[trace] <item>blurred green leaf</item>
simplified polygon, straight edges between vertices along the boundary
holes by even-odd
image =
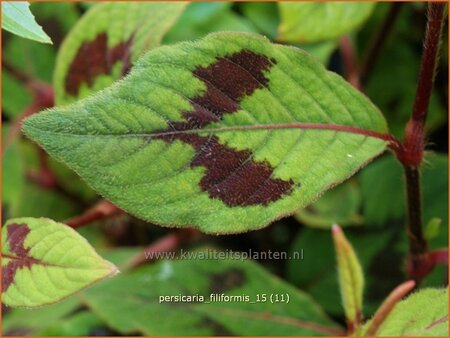
[[[280,21],[278,5],[276,2],[239,2],[237,4],[242,12],[254,25],[260,32],[264,34],[271,39],[275,39],[277,35],[278,28]]]
[[[430,219],[426,225],[425,228],[424,235],[427,240],[430,240],[437,237],[439,235],[439,231],[441,226],[442,220],[443,219],[435,217],[431,219]]]
[[[40,44],[36,42],[25,40],[15,37],[11,37],[6,43],[4,50],[5,55],[4,59],[14,67],[20,70],[32,78],[44,81],[45,82],[50,83],[52,78],[54,65],[55,65],[56,53],[52,46]]]
[[[385,224],[390,220],[396,220],[404,226],[405,208],[405,188],[402,167],[394,156],[388,155],[375,161],[363,170],[358,176],[361,183],[363,198],[363,215],[367,224],[381,226]],[[441,154],[430,154],[426,156],[422,171],[423,203],[423,219],[428,220],[434,217],[442,218],[443,228],[447,228],[448,220],[447,212],[448,204],[448,191],[447,187],[448,183],[448,156]],[[446,232],[432,241],[438,245],[446,245]]]
[[[42,27],[37,24],[34,17],[29,8],[29,3],[22,1],[13,2],[11,1],[3,1],[1,5],[2,11],[2,28],[19,36],[29,39],[51,44],[52,42],[50,38],[42,29]]]
[[[70,298],[57,303],[31,310],[23,308],[10,309],[7,313],[2,313],[2,336],[11,336],[15,333],[21,335],[28,335],[35,336],[42,331],[49,327],[56,325],[66,317],[68,317],[82,305],[77,298]]]
[[[191,2],[175,25],[169,31],[163,39],[163,44],[170,44],[181,41],[198,39],[203,37],[209,33],[221,31],[256,32],[256,27],[247,19],[238,15],[230,10],[232,2]]]
[[[190,260],[163,261],[150,266],[144,266],[130,273],[125,273],[105,283],[100,287],[93,288],[84,292],[84,299],[91,309],[111,327],[123,334],[138,333],[145,335],[304,335],[322,335],[339,328],[332,322],[308,296],[268,273],[257,264],[250,261],[228,260],[203,260],[198,258]],[[257,295],[267,294],[267,301],[254,304],[245,301],[200,303],[192,302],[160,302],[160,296],[189,295],[202,295],[208,301],[211,293],[229,296],[248,296],[255,302]],[[271,304],[269,297],[273,294],[289,294],[289,303]]]
[[[55,100],[58,105],[63,105],[76,101],[108,86],[128,73],[136,60],[145,52],[159,45],[163,37],[188,5],[184,2],[104,2],[89,9],[67,36],[59,51],[54,73],[54,80]]]
[[[32,101],[32,97],[30,92],[5,69],[2,69],[2,114],[6,117],[12,119],[19,117],[24,111],[26,107],[30,105]]]
[[[66,35],[76,23],[80,16],[79,11],[77,10],[75,2],[39,2],[37,3],[31,3],[31,8],[36,17],[42,22],[45,28],[46,23],[51,29],[49,32],[50,36],[53,32],[52,40],[60,40],[58,35]],[[58,28],[54,26],[58,24]]]
[[[3,213],[11,213],[10,207],[19,203],[20,203],[21,197],[21,192],[24,188],[25,184],[25,163],[20,151],[19,144],[19,140],[14,140],[2,154],[2,204],[3,208]],[[3,124],[2,129],[2,141],[5,142],[5,136],[9,134],[10,128],[8,124]]]
[[[361,192],[355,180],[350,180],[324,193],[316,202],[301,210],[295,215],[295,218],[307,226],[330,229],[333,224],[338,224],[342,226],[355,225],[361,225],[363,222],[363,217],[359,214],[359,210],[361,203]]]
[[[39,336],[64,336],[68,337],[79,336],[91,336],[93,332],[98,329],[102,329],[105,324],[96,316],[92,313],[88,311],[84,310],[84,311],[74,313],[69,316],[63,318],[54,324],[53,325],[49,325],[44,329],[36,333]]]
[[[314,42],[337,38],[354,30],[360,26],[370,15],[376,3],[365,2],[281,2],[278,3],[280,10],[281,23],[279,27],[279,34],[278,39],[287,42]]]

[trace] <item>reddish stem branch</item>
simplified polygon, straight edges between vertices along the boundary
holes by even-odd
[[[175,232],[169,234],[159,239],[158,240],[142,250],[142,251],[135,256],[131,258],[128,262],[124,264],[124,269],[132,269],[137,267],[147,262],[149,262],[162,257],[157,254],[161,253],[173,251],[178,247],[183,244],[199,237],[200,233],[197,229],[192,228],[188,228]]]
[[[401,2],[392,2],[390,9],[380,26],[380,29],[376,32],[362,58],[360,69],[360,80],[362,85],[365,85],[374,67],[380,53],[391,32],[400,11],[402,4]]]
[[[423,52],[416,95],[411,118],[406,126],[403,146],[395,152],[398,158],[403,165],[406,179],[407,197],[407,208],[408,214],[407,229],[409,244],[408,271],[411,277],[418,281],[431,271],[433,267],[427,254],[428,246],[422,230],[422,209],[420,177],[420,166],[423,160],[425,123],[434,80],[435,73],[438,60],[439,48],[446,3],[429,2],[428,19],[424,41]]]
[[[364,336],[374,336],[377,332],[381,325],[391,312],[397,303],[411,291],[415,286],[415,282],[411,280],[402,284],[393,290],[382,304],[375,314]]]
[[[114,205],[110,201],[102,200],[97,204],[93,207],[81,215],[68,219],[64,223],[73,228],[78,228],[84,225],[107,218],[118,215],[123,213],[123,211]]]
[[[448,257],[449,253],[448,252],[448,248],[442,248],[444,249],[440,249],[432,251],[429,253],[432,261],[436,264],[447,264],[448,266]]]
[[[361,91],[361,86],[359,76],[358,64],[352,42],[349,36],[347,35],[340,38],[340,49],[343,59],[344,63],[345,77],[349,83]]]
[[[49,166],[47,154],[45,152],[42,148],[38,148],[39,162],[40,167],[38,172],[31,172],[27,173],[28,178],[35,183],[42,187],[46,189],[55,189],[58,185],[57,179],[52,171]]]
[[[412,115],[405,129],[404,146],[404,151],[399,154],[401,162],[405,165],[418,167],[422,163],[424,147],[424,129],[428,111],[429,102],[431,97],[432,91],[438,59],[440,43],[446,3],[442,2],[429,2],[428,18],[423,49],[422,59],[419,73],[419,77],[415,100],[413,107]]]

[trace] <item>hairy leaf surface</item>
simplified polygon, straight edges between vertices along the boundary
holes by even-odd
[[[278,4],[280,9],[281,23],[279,27],[279,39],[283,41],[292,42],[313,42],[336,38],[352,31],[360,26],[371,14],[375,4],[370,2],[281,2]]]
[[[1,7],[2,9],[2,28],[10,32],[22,37],[44,43],[52,43],[50,37],[45,33],[40,25],[36,22],[34,17],[29,8],[29,3],[25,1],[2,1]]]
[[[86,96],[109,85],[129,72],[132,65],[143,52],[158,46],[162,38],[182,12],[187,4],[186,2],[104,2],[93,7],[87,13],[77,24],[67,37],[58,54],[57,64],[55,69],[54,84],[57,104],[65,104]]]
[[[129,76],[108,89],[65,108],[58,108],[30,117],[24,124],[24,132],[41,145],[52,155],[68,164],[96,190],[125,210],[145,220],[164,225],[195,226],[206,232],[217,233],[235,233],[263,227],[274,220],[292,213],[316,199],[320,193],[349,177],[363,165],[386,148],[389,138],[384,118],[368,99],[335,74],[327,71],[321,64],[300,49],[274,44],[259,36],[241,33],[216,33],[198,41],[161,47],[150,52],[138,62]]]
[[[398,303],[382,324],[376,333],[376,336],[407,336],[405,337],[417,336],[421,337],[426,336],[438,336],[447,337],[449,333],[448,328],[448,288],[440,289],[425,289],[413,294],[406,299]]]
[[[8,221],[2,229],[2,301],[5,305],[29,307],[39,306],[56,302],[97,281],[117,273],[117,268],[100,257],[83,237],[66,225],[43,218],[19,218]]]
[[[213,256],[212,248],[205,251],[187,252],[192,259],[165,261],[149,266],[145,266],[130,273],[121,275],[85,292],[84,299],[88,306],[113,329],[125,335],[137,332],[141,334],[161,336],[168,335],[242,336],[273,335],[279,336],[290,335],[339,335],[342,329],[328,318],[316,303],[307,295],[268,273],[257,264],[248,260],[204,259]],[[204,296],[203,302],[198,299],[161,301],[160,296],[194,296]],[[271,303],[270,294],[289,295],[289,303]],[[222,294],[227,297],[236,296],[225,301],[219,298]],[[266,294],[267,301],[261,301],[261,294]],[[225,252],[214,251],[217,257]],[[258,295],[261,302],[256,302]],[[247,302],[244,296],[250,297]],[[211,299],[211,293],[216,297]]]

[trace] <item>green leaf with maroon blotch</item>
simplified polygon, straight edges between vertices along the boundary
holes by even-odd
[[[54,77],[55,98],[57,104],[67,104],[106,87],[127,74],[135,61],[146,51],[159,45],[164,35],[183,11],[187,3],[183,2],[106,2],[94,6],[86,13],[69,34],[65,40],[58,54]]]
[[[83,237],[70,227],[45,218],[17,218],[9,221],[2,227],[2,301],[5,305],[13,307],[34,307],[54,303],[84,288],[97,281],[116,274],[118,270],[114,265],[101,258]]]
[[[101,194],[126,211],[150,222],[170,226],[194,226],[207,233],[234,233],[261,228],[274,220],[292,213],[316,199],[322,192],[348,178],[367,162],[385,150],[390,139],[384,118],[368,99],[337,75],[328,71],[312,57],[297,48],[273,44],[263,37],[251,34],[226,32],[209,35],[201,40],[160,47],[146,54],[126,79],[95,95],[64,108],[57,108],[32,116],[24,122],[24,132],[58,159],[64,161]]]
[[[363,22],[370,16],[376,3],[366,2],[328,2],[279,2],[279,6],[281,21],[279,28],[278,39],[287,42],[314,42],[337,38],[351,32],[360,27]]]

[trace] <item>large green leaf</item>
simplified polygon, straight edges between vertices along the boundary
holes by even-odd
[[[83,237],[66,225],[43,218],[38,219],[32,218],[18,218],[8,221],[2,228],[2,302],[6,305],[16,307],[30,307],[39,306],[56,302],[97,281],[117,273],[117,268],[100,257]]]
[[[441,289],[425,289],[413,294],[406,299],[398,303],[382,324],[376,333],[376,336],[403,336],[408,337],[417,336],[421,337],[428,336],[437,336],[448,337],[449,332],[448,327],[448,288]]]
[[[29,8],[29,3],[24,1],[18,1],[14,2],[10,1],[3,1],[1,5],[2,11],[2,28],[10,32],[22,37],[38,41],[44,43],[52,43],[49,37],[36,22]]]
[[[55,70],[54,85],[57,104],[65,104],[86,96],[109,85],[129,72],[132,65],[142,53],[159,45],[161,39],[182,12],[187,4],[186,2],[106,2],[95,6],[87,12],[66,38],[58,54],[57,64]]]
[[[125,210],[141,218],[161,225],[194,226],[211,233],[235,233],[259,228],[310,203],[323,191],[349,177],[363,165],[385,150],[389,138],[384,118],[368,99],[337,75],[328,71],[319,63],[299,49],[270,43],[267,39],[255,35],[240,33],[216,33],[198,41],[162,47],[150,52],[138,62],[126,79],[99,93],[65,108],[57,108],[31,117],[24,122],[24,132],[41,145],[52,155],[68,164],[96,190]]]
[[[313,42],[336,38],[352,31],[360,26],[370,15],[376,3],[366,2],[279,2],[281,21],[279,28],[279,39],[283,41],[292,42]]]
[[[157,264],[143,267],[133,272],[121,275],[85,292],[84,300],[92,310],[112,328],[123,334],[139,333],[145,335],[161,336],[166,335],[239,335],[277,335],[339,335],[340,328],[323,313],[310,297],[277,278],[269,274],[257,264],[249,261],[223,259],[217,260],[212,257],[225,257],[226,253],[209,249],[205,251],[184,252],[192,258],[174,261],[162,261]],[[289,302],[272,303],[275,294],[289,297]],[[179,300],[160,300],[166,296],[177,296]],[[197,296],[197,299],[186,299],[182,300],[180,296]],[[263,293],[268,298],[263,302]],[[256,302],[259,296],[260,302]]]

